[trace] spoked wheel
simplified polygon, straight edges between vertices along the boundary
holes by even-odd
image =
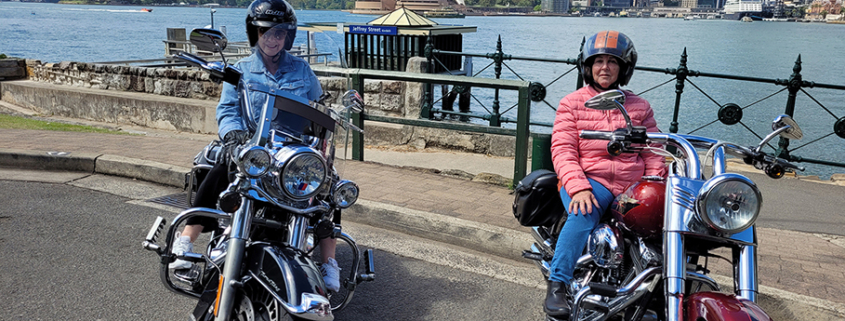
[[[236,303],[232,313],[232,320],[237,321],[288,321],[292,320],[290,316],[279,303],[266,289],[261,286],[253,283],[252,286],[248,286],[239,294],[239,299]]]

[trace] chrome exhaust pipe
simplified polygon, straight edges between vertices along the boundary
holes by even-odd
[[[662,271],[662,267],[652,267],[645,270],[630,282],[623,287],[616,290],[614,294],[610,295],[613,299],[607,303],[608,313],[596,313],[588,318],[582,319],[578,318],[581,305],[589,295],[594,294],[592,289],[589,285],[584,287],[576,294],[570,315],[572,320],[602,320],[611,315],[618,313],[632,304],[636,303],[644,294],[654,289],[661,278],[659,276]],[[649,277],[653,277],[650,281],[646,281]]]

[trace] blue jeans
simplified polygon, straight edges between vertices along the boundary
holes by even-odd
[[[573,277],[574,268],[577,261],[583,252],[589,236],[592,231],[598,224],[602,216],[610,205],[614,198],[610,191],[602,185],[591,179],[588,179],[592,187],[592,191],[599,204],[599,208],[593,207],[593,211],[585,215],[581,214],[569,214],[567,220],[562,228],[556,244],[555,254],[551,263],[550,280],[558,282],[570,283]],[[564,208],[568,210],[571,198],[565,190],[561,188],[560,193]]]

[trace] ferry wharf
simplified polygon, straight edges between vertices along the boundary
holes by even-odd
[[[511,212],[513,197],[507,187],[443,174],[457,172],[480,173],[498,172],[502,175],[512,175],[512,160],[452,152],[387,152],[368,149],[369,161],[344,161],[344,177],[359,184],[361,191],[359,202],[347,211],[343,220],[389,229],[502,257],[527,264],[521,257],[521,252],[533,241],[526,228],[518,225]],[[78,171],[121,176],[182,188],[193,157],[216,136],[121,126],[140,135],[122,135],[9,129],[0,129],[0,168],[33,169],[52,171]],[[775,227],[758,228],[759,254],[760,305],[777,320],[845,320],[845,236],[795,231],[789,224]],[[761,222],[770,211],[791,213],[792,222],[816,220],[818,213],[841,213],[842,197],[845,193],[845,182],[787,178],[776,181],[749,171],[743,173],[759,184],[765,199]],[[730,290],[729,265],[716,263],[712,269],[715,279]],[[0,101],[0,110],[4,113],[27,113],[26,109]],[[407,166],[408,160],[425,158],[426,166]],[[545,288],[539,271],[536,275],[538,289]],[[741,165],[731,164],[731,171],[746,171]],[[841,231],[842,225],[831,227]]]

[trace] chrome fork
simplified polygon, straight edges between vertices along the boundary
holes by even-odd
[[[242,196],[242,202],[240,208],[234,213],[232,218],[230,235],[225,262],[221,278],[221,287],[218,296],[218,307],[215,321],[229,321],[236,296],[236,286],[239,282],[240,269],[243,259],[249,230],[251,223],[251,216],[253,205],[252,200]]]

